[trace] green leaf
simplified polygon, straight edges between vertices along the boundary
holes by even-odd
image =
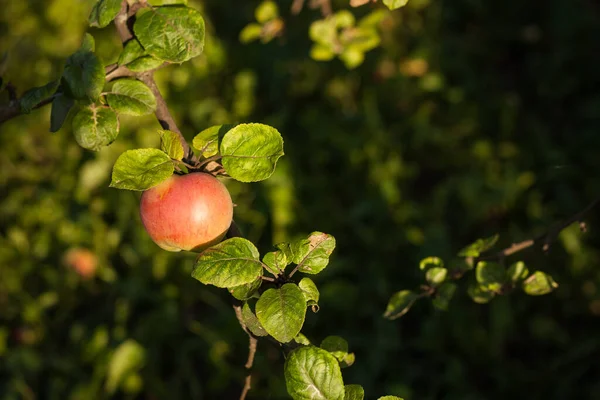
[[[386,5],[390,10],[394,10],[400,8],[404,6],[408,3],[408,0],[383,0],[384,5]]]
[[[96,100],[101,94],[105,81],[105,74],[104,67],[100,61],[94,53],[90,51],[79,50],[67,59],[63,73],[63,77],[72,95],[77,99],[87,99]]]
[[[202,53],[204,45],[205,27],[204,21],[200,13],[194,9],[183,6],[169,6],[152,8],[138,16],[134,26],[134,31],[141,44],[149,54],[161,60],[178,63],[186,61]]]
[[[137,149],[126,151],[120,155],[114,165],[112,173],[111,187],[122,189],[142,191],[152,188],[170,177],[174,171],[173,163],[167,154],[157,149]]]
[[[192,276],[196,279],[205,284],[209,284],[223,288],[229,288],[253,282],[262,275],[263,264],[259,261],[259,253],[255,246],[247,239],[236,237],[224,241],[208,249],[201,253],[196,261]]]
[[[438,267],[434,267],[429,269],[428,269],[426,273],[426,281],[431,285],[435,287],[443,283],[447,276],[447,269],[445,268]]]
[[[254,23],[250,23],[243,28],[239,35],[239,40],[243,43],[248,43],[252,41],[256,40],[260,38],[262,33],[262,26],[258,24]]]
[[[263,24],[278,17],[279,13],[277,5],[274,1],[267,0],[262,2],[255,10],[255,16],[257,21],[261,24]]]
[[[417,299],[419,298],[417,294],[410,290],[402,290],[392,295],[389,301],[385,312],[383,316],[388,319],[393,320],[398,318],[402,316],[407,313]]]
[[[90,34],[89,33],[85,33],[81,44],[79,49],[77,50],[81,53],[82,52],[94,52],[95,50],[95,41],[94,37]]]
[[[323,270],[328,265],[329,257],[335,248],[336,242],[333,236],[320,232],[313,232],[307,238],[295,242],[290,246],[293,253],[293,262],[297,264],[299,271],[310,274],[317,274]]]
[[[131,339],[129,339],[117,347],[111,357],[108,366],[106,385],[106,389],[108,393],[114,393],[123,382],[128,375],[138,370],[144,365],[145,359],[145,349],[135,341]]]
[[[333,15],[333,20],[335,24],[338,28],[349,28],[354,26],[355,22],[355,18],[353,13],[347,10],[343,10],[339,11]]]
[[[533,296],[543,295],[547,294],[551,292],[558,287],[558,285],[551,276],[541,271],[536,271],[529,277],[523,282],[523,289],[526,294]]]
[[[437,289],[436,294],[432,301],[433,305],[437,308],[441,310],[447,310],[449,303],[453,296],[457,288],[457,284],[447,282],[444,283]]]
[[[284,373],[287,391],[294,400],[343,400],[345,394],[343,381],[338,361],[329,352],[313,346],[296,348],[289,355],[284,367]]]
[[[277,244],[276,243],[275,247],[284,253],[286,257],[288,263],[292,262],[293,257],[294,258],[290,243],[288,242],[282,242]]]
[[[514,283],[515,283],[524,279],[529,275],[529,271],[524,262],[519,261],[512,264],[508,269],[506,273],[507,279]]]
[[[349,367],[353,365],[355,361],[355,354],[353,353],[349,353],[341,360],[340,361],[340,367],[343,368]]]
[[[364,51],[358,48],[351,47],[347,47],[339,56],[339,57],[344,63],[347,69],[353,69],[357,67],[363,63],[364,59]]]
[[[302,292],[306,301],[308,306],[312,307],[313,312],[318,312],[318,303],[320,294],[314,282],[309,278],[305,278],[307,277],[301,279],[298,285]]]
[[[336,46],[338,39],[337,29],[335,24],[332,19],[326,19],[314,21],[311,25],[309,29],[309,35],[312,40],[319,44],[321,44],[328,48],[333,48]]]
[[[402,400],[404,399],[396,396],[386,395],[388,396],[384,396],[377,399],[379,400]],[[384,1],[385,3],[385,0]]]
[[[361,385],[353,384],[349,384],[351,385],[346,385],[344,388],[345,391],[344,400],[364,400],[364,390],[362,386]]]
[[[125,65],[137,59],[146,55],[147,54],[139,42],[139,41],[133,38],[127,42],[120,54],[117,64],[119,65]]]
[[[163,151],[172,159],[180,161],[183,159],[184,154],[184,150],[178,135],[177,133],[167,130],[159,130],[158,133],[160,137],[161,141],[161,150]]]
[[[242,308],[242,318],[245,324],[250,331],[256,336],[260,337],[268,335],[267,331],[263,328],[250,306],[246,301]]]
[[[438,257],[428,257],[421,260],[419,266],[420,270],[426,271],[430,268],[436,267],[440,267],[440,268],[444,267],[444,263],[443,260]]]
[[[137,59],[126,65],[131,71],[136,72],[144,72],[156,69],[161,66],[165,62],[152,56],[148,55],[149,56],[144,56]]]
[[[498,263],[481,261],[477,263],[476,270],[476,278],[478,283],[483,286],[486,290],[495,292],[500,290],[506,278],[505,277],[506,273],[503,267]]]
[[[51,110],[50,123],[50,132],[57,132],[62,126],[67,117],[69,112],[74,104],[74,100],[62,93],[58,93],[54,98],[52,102]]]
[[[105,27],[112,22],[119,12],[120,11],[122,0],[99,0],[94,6],[89,16],[88,21],[90,26],[102,28]]]
[[[283,154],[283,140],[279,132],[274,128],[263,124],[251,123],[237,125],[225,134],[220,144],[220,151],[223,167],[232,178],[242,182],[254,182],[264,180],[270,177],[275,169],[277,161]]]
[[[348,353],[348,344],[346,340],[339,336],[327,336],[321,343],[319,347],[327,351],[333,355],[338,361],[342,361]]]
[[[228,290],[232,295],[235,298],[239,300],[244,301],[248,300],[256,295],[258,288],[261,286],[262,280],[259,276],[255,281],[245,284],[228,288]]]
[[[292,283],[288,283],[279,288],[269,289],[262,293],[256,304],[256,316],[268,333],[280,342],[286,343],[294,339],[300,331],[304,322],[307,304],[302,292],[298,286]]]
[[[486,288],[479,285],[474,284],[468,287],[467,292],[474,302],[481,304],[487,303],[495,297],[495,293],[486,289]]]
[[[192,145],[195,149],[199,150],[203,156],[207,158],[218,154],[219,150],[219,142],[226,133],[236,125],[224,124],[210,127],[200,132],[193,138]]]
[[[311,47],[310,53],[310,57],[316,61],[327,61],[331,60],[335,57],[335,53],[332,48],[329,47],[322,44],[316,44]]]
[[[150,114],[156,110],[156,99],[150,88],[140,81],[133,79],[118,79],[113,85],[111,90],[107,95],[108,104],[119,113],[124,114],[138,116]]]
[[[458,254],[458,256],[465,257],[478,257],[482,253],[490,249],[495,245],[499,238],[498,234],[487,238],[482,238],[467,246],[461,250]]]
[[[89,150],[97,151],[113,142],[118,135],[119,129],[119,125],[116,113],[112,109],[92,104],[80,109],[73,119],[72,125],[76,141],[82,147]]]
[[[285,268],[288,264],[287,257],[283,251],[273,251],[275,252],[270,252],[264,255],[263,262],[266,266],[268,271],[274,275],[274,276],[278,276]]]
[[[386,10],[382,9],[375,9],[364,17],[359,21],[358,26],[365,28],[375,28],[390,14]]]
[[[19,101],[20,108],[21,112],[27,114],[31,112],[35,106],[39,104],[43,100],[49,98],[55,91],[59,84],[59,80],[53,81],[41,87],[33,88],[25,92]]]
[[[294,341],[299,344],[305,345],[307,346],[311,344],[307,337],[304,334],[300,333],[294,338]]]

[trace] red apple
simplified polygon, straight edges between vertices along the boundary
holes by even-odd
[[[72,248],[67,251],[64,257],[64,262],[66,266],[72,269],[82,277],[86,279],[92,278],[95,274],[97,266],[97,256],[88,249],[80,248]]]
[[[199,252],[221,241],[232,223],[233,211],[233,205],[229,192],[221,182],[211,175],[204,173],[191,173],[184,175],[174,175],[158,185],[144,192],[141,197],[140,212],[142,221],[146,230],[154,242],[163,249],[176,252],[182,250]]]

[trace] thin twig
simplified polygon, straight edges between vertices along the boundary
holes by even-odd
[[[489,261],[491,260],[500,261],[509,256],[533,246],[541,244],[544,252],[548,251],[551,245],[557,238],[562,230],[563,230],[572,224],[578,222],[581,224],[584,216],[600,203],[600,197],[598,197],[585,207],[585,208],[563,221],[556,223],[545,232],[532,239],[528,239],[521,242],[515,243],[508,247],[498,252],[488,255],[477,257],[473,260],[474,265],[479,261]]]
[[[302,9],[304,4],[304,0],[294,0],[292,4],[291,9],[292,14],[296,15],[300,13]]]
[[[245,367],[248,370],[244,385],[242,392],[240,396],[240,400],[244,400],[246,398],[247,394],[251,388],[251,370],[253,366],[257,345],[257,339],[248,328],[245,323],[243,319],[242,312],[242,307],[238,304],[234,304],[233,307],[238,321],[242,328],[247,334],[249,338],[249,348],[247,360]]]
[[[312,0],[310,6],[311,4],[311,8],[315,8],[319,7],[321,9],[321,13],[325,18],[329,17],[332,13],[332,11],[331,0]]]
[[[167,105],[154,79],[154,71],[149,71],[134,75],[150,88],[156,99],[157,105],[155,114],[161,126],[165,129],[175,132],[178,136],[185,153],[183,161],[191,164],[195,163],[193,159],[193,151],[177,126],[174,119],[170,113]],[[128,13],[128,5],[127,0],[123,0],[119,14],[115,18],[114,23],[120,38],[123,45],[134,36],[133,35],[127,24],[129,18],[132,18]]]
[[[114,24],[116,28],[122,43],[124,44],[132,38],[134,37],[132,33],[127,25],[127,22],[130,16],[128,14],[129,6],[127,0],[122,0],[121,8],[114,20]]]
[[[200,168],[210,163],[218,160],[221,159],[222,155],[218,154],[207,158],[203,160],[198,164],[197,168]]]

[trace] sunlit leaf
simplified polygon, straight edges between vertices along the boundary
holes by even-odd
[[[558,285],[551,276],[541,271],[536,271],[523,282],[523,289],[526,294],[534,296],[547,294],[551,292],[558,287]]]
[[[143,191],[155,186],[169,178],[174,173],[174,167],[172,162],[168,155],[162,151],[157,149],[136,149],[126,151],[120,155],[113,167],[112,176],[110,187],[121,189]]]
[[[304,322],[307,304],[303,294],[299,287],[295,284],[291,283],[287,283],[279,288],[275,288],[269,289],[262,293],[256,304],[256,315],[258,319],[267,332],[277,340],[282,343],[286,343],[294,339],[300,331]]]
[[[444,264],[443,260],[438,257],[429,257],[422,259],[419,264],[419,269],[425,271],[429,269],[429,268],[438,267],[444,267]]]
[[[250,23],[243,28],[239,35],[240,42],[244,43],[248,43],[255,40],[260,39],[263,29],[261,25],[254,23]]]
[[[268,271],[272,273],[272,274],[276,276],[280,274],[285,268],[288,264],[287,257],[283,251],[273,251],[275,252],[270,252],[264,255],[263,262],[266,266]]]
[[[448,272],[446,268],[437,267],[433,267],[433,268],[428,269],[426,273],[426,280],[429,284],[433,286],[437,286],[444,282],[446,278]]]
[[[476,276],[477,282],[481,285],[487,290],[492,291],[496,291],[500,290],[505,280],[506,273],[504,268],[498,263],[492,262],[486,262],[482,261],[477,263],[476,270]]]
[[[121,7],[122,0],[99,0],[93,7],[88,19],[88,23],[93,27],[98,27],[102,28],[110,24],[120,11]]]
[[[110,359],[108,367],[106,386],[106,391],[109,393],[114,393],[129,374],[138,370],[144,365],[145,359],[145,349],[135,341],[131,339],[129,339],[117,347]]]
[[[204,46],[205,26],[203,18],[199,12],[191,8],[183,6],[152,7],[139,15],[134,25],[134,31],[143,48],[151,55],[161,60],[172,62],[182,62],[201,54]]]
[[[494,298],[496,294],[492,291],[488,290],[483,286],[476,284],[472,284],[474,285],[470,285],[467,291],[468,295],[472,298],[473,301],[480,304],[484,304],[490,302]]]
[[[408,0],[383,0],[384,5],[386,5],[390,10],[394,10],[400,8],[404,6],[408,3]]]
[[[344,400],[364,400],[364,390],[362,386],[355,384],[351,384],[344,387],[345,391]]]
[[[418,298],[417,294],[410,290],[402,290],[392,295],[389,301],[385,312],[384,317],[388,319],[393,320],[402,316],[407,313],[414,303]]]
[[[157,104],[156,99],[150,88],[140,81],[133,79],[118,79],[113,85],[110,92],[108,92],[107,97],[109,105],[119,113],[130,115],[139,116],[153,113],[156,109]]]
[[[229,288],[253,282],[261,276],[263,265],[259,259],[259,253],[255,246],[249,240],[242,238],[231,238],[211,247],[200,254],[196,262],[191,276],[205,284],[209,284],[223,288]]]
[[[74,135],[77,142],[80,146],[89,150],[97,151],[113,142],[118,135],[119,129],[119,125],[116,113],[110,108],[93,104],[81,108],[74,117],[72,122]]]
[[[297,264],[299,271],[310,274],[316,274],[322,271],[328,265],[330,256],[335,248],[336,242],[334,236],[320,232],[312,232],[306,239],[298,240],[291,245],[291,249],[293,254],[293,262]]]
[[[458,254],[459,256],[464,257],[478,257],[482,253],[490,249],[495,245],[499,238],[499,235],[495,235],[487,238],[478,239],[478,240],[462,249]]]
[[[339,336],[335,336],[327,336],[321,343],[319,347],[331,353],[338,361],[342,361],[348,353],[348,344],[346,340]]]
[[[300,333],[294,338],[294,340],[295,342],[307,346],[311,344],[307,337],[304,334]]]
[[[182,160],[184,154],[184,150],[178,134],[174,132],[167,130],[159,130],[158,133],[160,137],[161,141],[161,150],[165,152],[171,159],[178,160]]]
[[[301,279],[298,285],[302,292],[309,307],[312,307],[314,312],[318,312],[318,303],[320,295],[317,287],[313,281],[309,278],[305,278],[307,277]]]
[[[343,381],[339,364],[335,357],[325,350],[312,346],[298,348],[292,351],[285,362],[284,373],[287,391],[294,400],[343,400],[345,394]]]
[[[510,266],[506,272],[507,279],[514,283],[520,281],[524,279],[529,275],[529,271],[524,262],[520,261],[514,263]]]
[[[224,135],[220,144],[220,151],[223,167],[232,178],[242,182],[254,182],[264,180],[270,177],[274,171],[278,160],[283,154],[283,140],[279,132],[274,128],[263,124],[251,123],[237,125]]]
[[[274,1],[266,0],[261,3],[258,6],[255,10],[255,15],[256,19],[259,23],[263,24],[269,21],[278,17],[279,13],[277,5]]]
[[[193,147],[201,152],[202,156],[207,158],[218,154],[219,150],[219,142],[228,131],[236,125],[224,124],[210,127],[200,132],[193,138],[192,145]]]

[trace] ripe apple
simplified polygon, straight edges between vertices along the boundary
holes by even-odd
[[[97,258],[95,254],[88,249],[80,248],[72,248],[65,253],[64,260],[65,265],[73,270],[82,277],[86,279],[92,278],[95,274],[97,266]]]
[[[163,249],[175,252],[183,250],[199,252],[221,241],[231,225],[233,216],[233,204],[229,193],[225,186],[213,176],[206,173],[195,172],[184,175],[174,175],[158,185],[144,192],[141,197],[140,214],[144,227],[154,242]]]

